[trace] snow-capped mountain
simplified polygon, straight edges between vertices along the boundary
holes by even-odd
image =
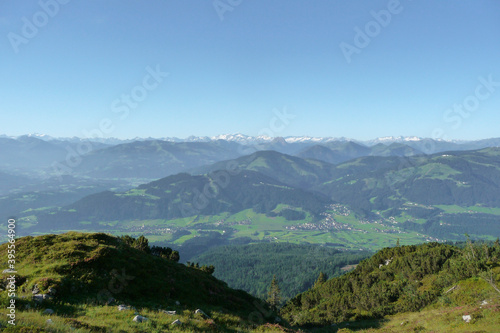
[[[287,143],[321,143],[333,141],[354,141],[351,139],[346,138],[322,137],[301,136],[273,137],[263,135],[259,136],[250,136],[240,133],[235,134],[225,134],[214,136],[190,136],[186,139],[172,138],[161,138],[161,140],[179,142],[179,141],[192,142],[206,142],[220,140],[235,142],[245,145],[249,145],[266,143],[270,143],[278,139],[283,139]]]
[[[423,138],[415,136],[387,136],[385,137],[381,137],[370,140],[362,141],[361,142],[369,146],[375,145],[380,143],[384,144],[399,143],[411,143],[418,142],[423,140]]]
[[[394,143],[400,143],[410,145],[418,145],[430,140],[436,142],[463,145],[480,142],[484,145],[484,141],[498,140],[497,139],[471,140],[448,140],[423,138],[415,136],[389,136],[381,137],[370,140],[359,140],[343,137],[323,137],[301,136],[272,137],[263,135],[259,136],[251,136],[239,133],[233,134],[224,134],[213,136],[190,136],[186,138],[170,137],[162,137],[158,138],[150,137],[138,137],[127,139],[122,139],[110,137],[106,138],[98,138],[66,137],[54,137],[46,134],[34,133],[18,136],[9,136],[4,134],[0,134],[0,138],[16,139],[23,137],[27,137],[39,139],[45,141],[63,141],[73,143],[78,143],[84,141],[89,141],[96,142],[107,145],[114,145],[128,143],[136,141],[148,141],[157,140],[175,142],[208,142],[221,140],[231,142],[235,142],[244,145],[259,145],[276,142],[277,139],[283,144],[319,144],[331,142],[345,142],[352,141],[367,146],[373,146],[381,143],[387,145]]]

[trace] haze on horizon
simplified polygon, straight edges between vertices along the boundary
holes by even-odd
[[[230,2],[223,0],[194,3],[154,0],[146,4],[132,1],[85,2],[54,0],[31,0],[20,2],[3,2],[0,6],[0,54],[0,71],[5,79],[0,84],[3,95],[0,104],[0,133],[14,136],[40,132],[55,137],[87,137],[98,136],[119,138],[213,136],[229,133],[242,133],[247,135],[341,137],[365,140],[388,136],[415,136],[428,138],[473,140],[497,137],[500,120],[500,70],[498,63],[500,52],[500,2],[491,0],[438,3],[432,1],[388,0],[365,3],[319,0],[312,3],[303,0],[285,2],[272,0]]]

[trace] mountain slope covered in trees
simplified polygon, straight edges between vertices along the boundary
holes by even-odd
[[[204,142],[172,142],[157,140],[139,141],[118,145],[103,149],[97,150],[83,156],[80,163],[71,171],[75,174],[100,178],[136,178],[157,179],[181,172],[194,167],[210,164],[223,160],[235,158],[241,155],[240,151],[241,147],[238,143],[224,141]]]
[[[247,291],[253,295],[265,298],[272,276],[275,274],[281,290],[282,299],[288,299],[310,288],[321,273],[329,277],[334,277],[343,274],[345,269],[352,267],[360,261],[366,258],[370,253],[363,251],[341,251],[328,247],[305,244],[275,243],[257,243],[257,244],[225,246],[213,248],[200,255],[193,257],[191,261],[206,265],[212,265],[216,267],[214,276],[228,283],[230,287]]]
[[[223,161],[207,166],[202,167],[194,170],[195,174],[204,174],[220,170],[224,170],[230,167],[237,170],[246,170],[258,172],[288,185],[305,189],[332,179],[335,166],[328,163],[315,160],[301,158],[269,150],[270,151],[260,151],[228,161]]]
[[[38,220],[39,228],[51,228],[59,226],[68,227],[72,222],[74,226],[81,221],[90,221],[90,222],[181,218],[199,215],[215,215],[225,212],[236,213],[247,209],[251,209],[258,213],[270,213],[279,203],[301,208],[319,218],[329,200],[324,196],[289,187],[273,179],[253,171],[242,171],[232,174],[220,175],[216,173],[210,175],[194,176],[187,174],[179,174],[161,179],[138,187],[126,192],[116,193],[109,191],[88,196],[58,211],[39,215]]]
[[[313,146],[306,149],[296,155],[300,157],[319,160],[334,164],[338,164],[357,158],[365,156],[408,156],[421,155],[424,153],[419,150],[402,143],[392,143],[388,145],[380,143],[369,147],[352,141],[344,142],[333,141]]]
[[[490,297],[494,294],[500,271],[500,245],[498,242],[492,246],[484,245],[474,246],[471,242],[462,248],[450,245],[432,243],[415,246],[406,246],[383,249],[370,258],[362,262],[352,271],[340,277],[331,279],[295,297],[284,306],[281,312],[284,317],[292,323],[299,325],[314,325],[321,326],[340,322],[376,318],[403,312],[417,311],[434,302],[441,296],[446,295],[456,289],[459,284],[468,279],[479,277],[483,278],[483,287],[488,290],[483,297]],[[453,293],[448,297],[454,297]]]
[[[450,152],[426,156],[404,158],[388,157],[363,157],[337,166],[335,175],[340,178],[322,184],[317,190],[329,195],[335,200],[345,200],[353,206],[367,209],[371,207],[382,210],[396,206],[398,201],[407,200],[429,205],[449,204],[464,205],[482,204],[488,206],[500,207],[500,148],[489,148],[478,151]],[[359,202],[355,203],[354,194],[358,192]]]

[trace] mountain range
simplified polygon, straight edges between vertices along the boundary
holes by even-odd
[[[83,149],[82,142],[43,139],[33,136],[24,136],[16,139],[1,138],[0,179],[0,210],[4,217],[16,216],[22,221],[25,233],[70,230],[97,230],[154,234],[157,241],[178,246],[217,243],[281,240],[338,244],[351,248],[360,246],[367,250],[377,250],[385,242],[395,242],[399,236],[405,244],[428,240],[461,240],[466,232],[487,240],[500,231],[500,167],[499,148],[491,147],[472,150],[455,150],[426,154],[422,144],[430,143],[440,148],[495,145],[499,139],[462,143],[413,138],[384,138],[371,146],[348,140],[325,140],[275,138],[255,145],[243,145],[232,137],[204,142],[181,142],[148,140],[110,145],[104,143],[92,144],[93,149],[79,155],[78,151]],[[183,249],[191,255],[197,253]]]
[[[413,138],[383,138],[367,143],[347,139],[289,138],[261,139],[235,135],[213,139],[108,141],[88,143],[80,139],[62,140],[38,136],[0,137],[0,214],[6,218],[16,218],[16,235],[62,234],[20,238],[16,244],[16,255],[21,273],[19,283],[26,295],[38,288],[47,293],[55,288],[62,303],[47,303],[55,308],[59,327],[96,331],[108,330],[137,331],[141,329],[94,318],[96,312],[125,319],[125,314],[113,314],[111,307],[93,304],[100,290],[113,290],[108,283],[122,267],[144,283],[134,283],[120,291],[120,301],[143,307],[138,312],[153,318],[146,330],[171,330],[160,305],[179,311],[178,317],[187,327],[201,331],[216,330],[223,326],[234,332],[241,323],[259,331],[294,331],[269,322],[283,321],[284,326],[296,325],[303,329],[316,326],[353,324],[362,326],[365,319],[377,326],[385,325],[387,315],[401,316],[402,312],[426,310],[433,317],[437,308],[482,302],[497,304],[493,296],[498,278],[498,241],[493,243],[500,233],[500,150],[497,139],[468,142],[455,142]],[[216,276],[256,296],[264,297],[272,275],[283,287],[288,300],[279,314],[266,310],[266,326],[257,328],[244,319],[251,311],[263,314],[258,300],[242,291],[232,290],[212,276],[215,264]],[[409,317],[396,324],[396,331],[423,331],[422,326]],[[474,308],[473,323],[498,317],[487,311]],[[200,305],[214,317],[208,318],[193,309]],[[165,253],[173,254],[172,248],[179,249],[180,255],[155,258]],[[96,234],[66,233],[70,230],[100,232]],[[35,315],[30,322],[45,323],[45,318]],[[19,306],[34,306],[33,301],[19,300]],[[466,240],[459,247],[441,243]],[[474,246],[470,239],[485,241]],[[332,276],[343,275],[326,280],[324,272]],[[372,258],[358,262],[377,250]],[[271,301],[270,305],[277,309],[280,303]],[[186,262],[186,267],[171,260]],[[0,288],[8,283],[1,279]]]
[[[138,137],[130,139],[106,138],[92,137],[94,138],[66,137],[55,137],[45,134],[33,133],[20,136],[9,136],[4,134],[0,134],[0,138],[4,138],[17,139],[24,136],[40,139],[46,141],[60,141],[75,142],[88,141],[105,143],[111,145],[136,141],[145,141],[156,140],[176,142],[205,142],[221,140],[237,142],[246,145],[273,141],[277,138],[264,135],[256,136],[251,136],[239,133],[233,134],[224,134],[213,136],[190,136],[186,138],[171,137],[151,138],[144,138]],[[381,143],[387,144],[394,143],[418,143],[432,140],[436,142],[461,144],[484,145],[490,145],[495,142],[497,146],[500,142],[500,138],[496,138],[476,140],[452,140],[424,138],[415,136],[388,136],[367,140],[358,140],[353,138],[339,137],[322,137],[300,136],[287,136],[282,139],[288,143],[322,143],[334,141],[353,141],[369,146]]]
[[[492,237],[500,232],[500,148],[487,148],[482,150],[449,152],[431,155],[401,156],[363,156],[336,165],[312,159],[305,159],[272,151],[259,151],[252,154],[194,169],[192,173],[181,173],[165,177],[125,191],[106,191],[88,195],[70,204],[36,212],[30,211],[23,215],[36,223],[26,231],[63,230],[145,230],[145,225],[149,225],[152,233],[189,235],[199,240],[211,232],[220,233],[233,239],[248,237],[255,240],[264,239],[268,230],[278,232],[276,238],[298,237],[307,229],[321,231],[318,235],[338,237],[334,230],[363,230],[362,225],[382,225],[385,233],[411,234],[415,233],[441,239],[461,240],[466,232],[477,237]],[[139,222],[143,224],[142,229],[134,229]],[[341,210],[350,211],[347,219]],[[175,242],[178,237],[171,236],[170,240]]]
[[[152,180],[201,166],[263,150],[271,150],[300,157],[316,159],[336,164],[362,156],[409,156],[447,151],[470,150],[500,146],[500,138],[472,141],[449,141],[410,137],[387,137],[363,142],[345,138],[285,137],[287,138],[253,137],[240,134],[209,137],[190,137],[186,139],[171,138],[151,139],[153,138],[128,140],[94,138],[89,140],[78,138],[55,138],[45,135],[34,134],[16,137],[0,136],[0,171],[12,174],[21,174],[31,177],[46,177],[68,175],[88,176],[102,178],[146,178]],[[147,173],[147,167],[155,169]]]

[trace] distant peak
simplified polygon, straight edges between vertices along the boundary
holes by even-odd
[[[276,143],[285,145],[287,144],[286,140],[282,137],[275,137],[272,142],[272,143]]]
[[[105,144],[114,144],[127,143],[135,141],[150,141],[157,140],[175,142],[208,142],[221,140],[230,142],[234,142],[245,145],[253,145],[269,143],[292,144],[292,143],[315,144],[319,144],[333,142],[350,142],[363,145],[372,146],[378,144],[383,144],[388,145],[392,143],[414,143],[431,141],[440,142],[446,142],[462,144],[471,142],[489,140],[496,140],[494,138],[479,140],[446,140],[442,138],[424,138],[416,136],[385,136],[367,140],[360,140],[344,137],[327,137],[299,136],[278,136],[274,137],[265,135],[251,136],[240,133],[228,134],[223,134],[212,136],[198,136],[192,135],[185,138],[173,137],[135,137],[131,139],[122,139],[111,137],[104,138],[100,137],[86,138],[88,137],[55,137],[45,134],[36,132],[23,135],[15,136],[0,134],[0,138],[6,138],[15,139],[28,138],[39,139],[45,141],[51,141],[55,140],[60,141],[77,142],[88,141],[97,142]]]

